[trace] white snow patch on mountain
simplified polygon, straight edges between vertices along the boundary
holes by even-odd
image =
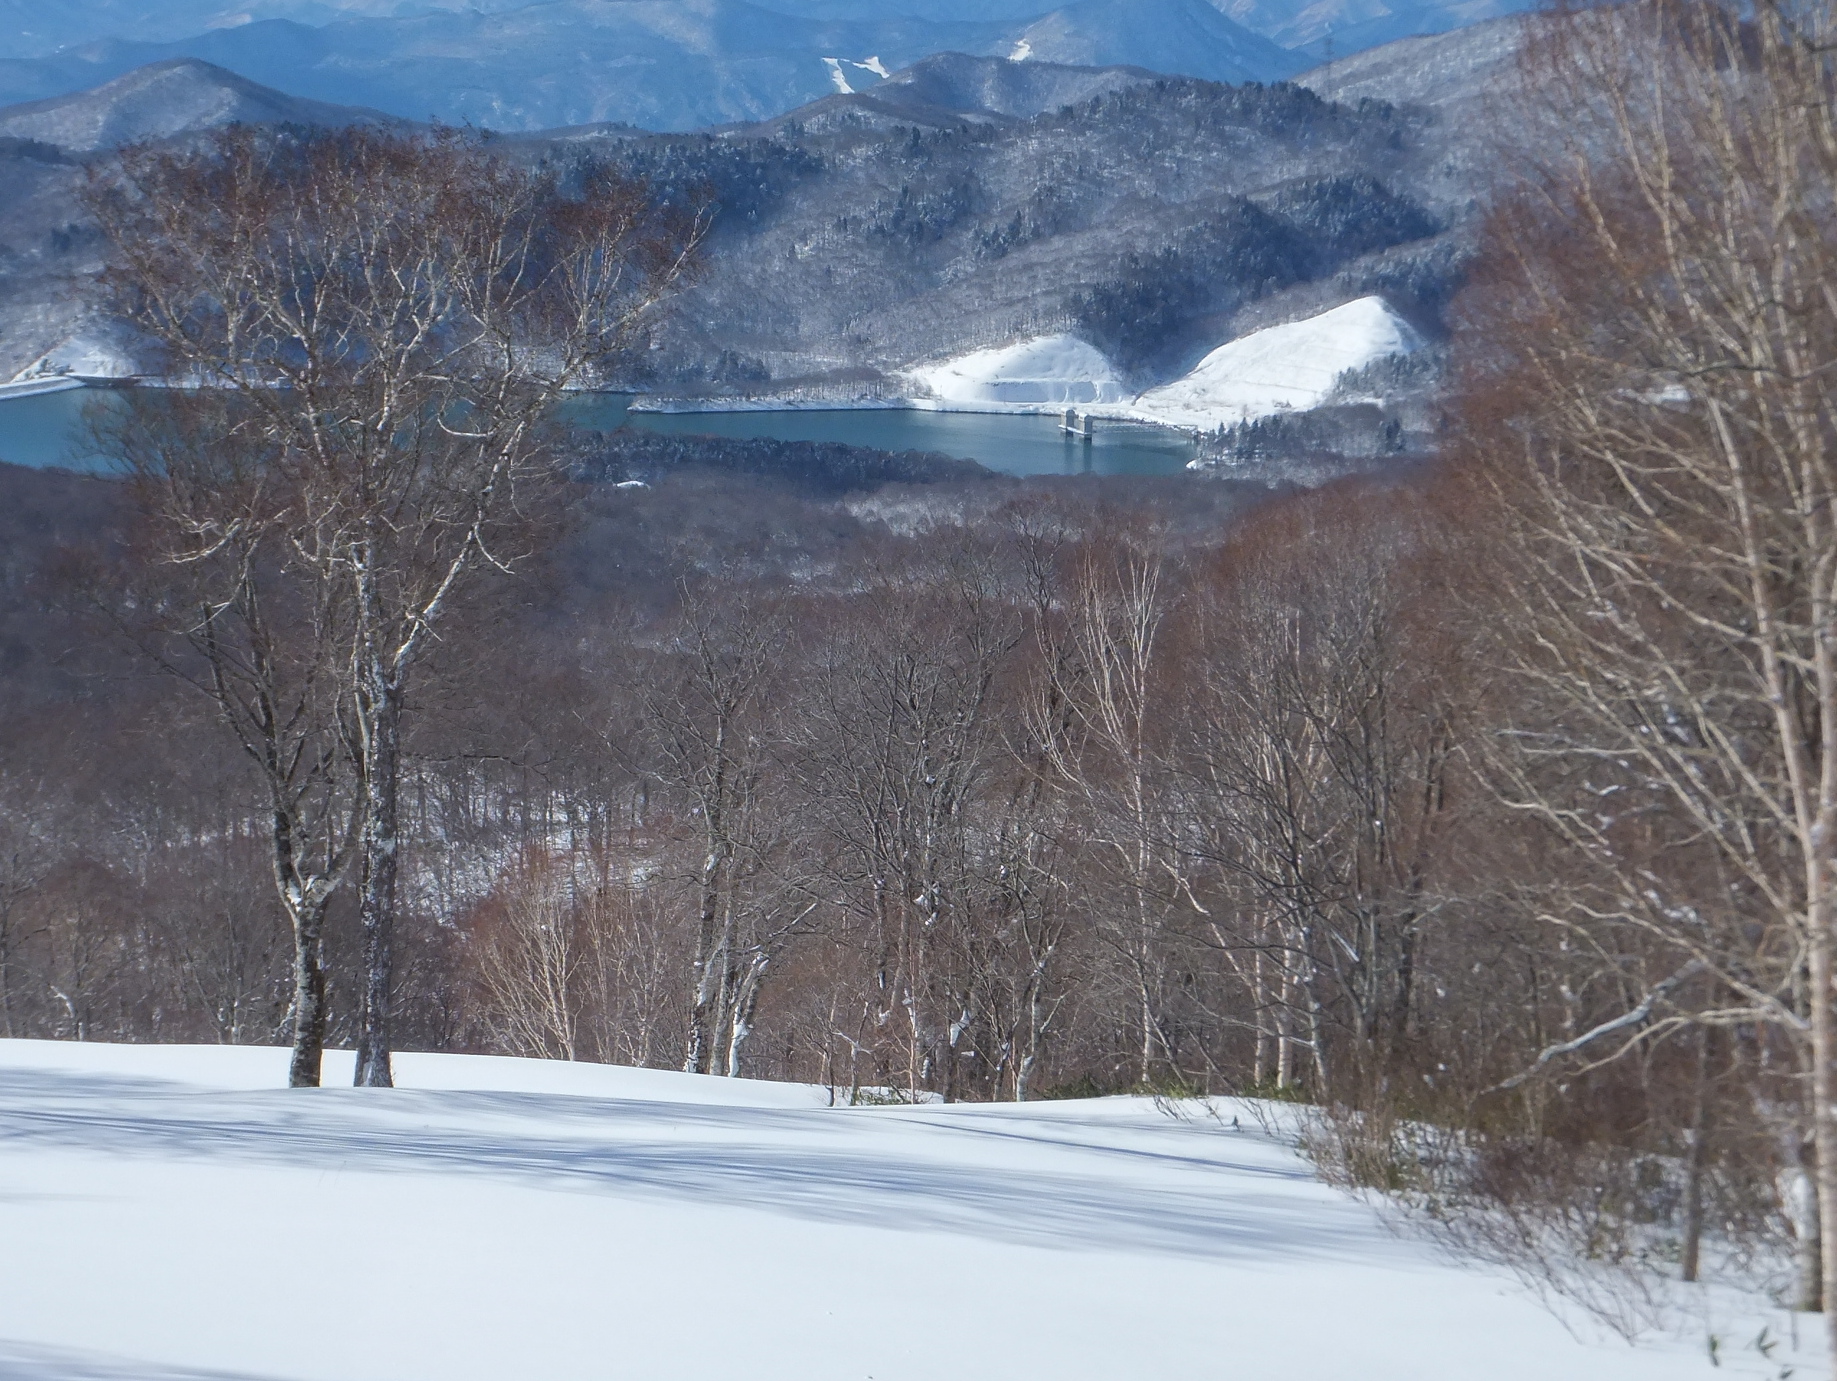
[[[884,65],[876,54],[863,61],[854,63],[853,65],[870,72],[883,79],[891,75],[889,71]]]
[[[138,371],[139,365],[123,343],[105,330],[92,333],[79,333],[45,354],[15,376],[14,383],[61,376],[112,379],[133,377]]]
[[[1128,1378],[1281,1378],[1285,1381],[1671,1381],[1813,1373],[1817,1333],[1758,1300],[1723,1294],[1690,1334],[1630,1347],[1573,1318],[1574,1334],[1506,1275],[1449,1258],[1385,1227],[1374,1208],[1319,1183],[1295,1148],[1281,1109],[1220,1099],[1169,1116],[1146,1097],[996,1105],[830,1107],[826,1088],[541,1061],[402,1054],[396,1090],[349,1089],[350,1054],[328,1055],[325,1089],[286,1090],[284,1049],[0,1042],[0,1378],[264,1381],[581,1381],[599,1377],[774,1381],[1124,1381]],[[1771,1361],[1744,1343],[1768,1328]],[[1703,1337],[1722,1339],[1717,1369]]]
[[[1286,410],[1307,410],[1325,402],[1340,375],[1389,356],[1411,353],[1423,344],[1420,335],[1380,297],[1369,295],[1302,321],[1264,329],[1227,343],[1212,351],[1184,378],[1141,394],[1131,411],[1141,419],[1184,428],[1214,429]]]
[[[1023,38],[1014,45],[1008,60],[1015,62],[1024,62],[1032,56],[1032,45],[1027,39]]]
[[[1087,342],[1068,334],[1032,338],[1007,346],[983,350],[912,371],[912,376],[940,403],[947,405],[975,405],[977,410],[1046,410],[1072,404],[1114,404],[1128,399],[1126,385],[1107,357]]]
[[[822,59],[829,71],[830,78],[838,93],[845,95],[854,94],[854,90],[842,68],[841,60],[831,57],[826,57]]]

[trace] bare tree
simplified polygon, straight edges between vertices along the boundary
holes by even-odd
[[[1158,729],[1165,724],[1163,656],[1158,645],[1167,609],[1159,544],[1152,535],[1144,543],[1126,542],[1111,552],[1087,552],[1076,580],[1065,629],[1070,655],[1051,657],[1061,671],[1036,715],[1036,737],[1046,746],[1058,780],[1078,797],[1084,820],[1122,902],[1105,933],[1128,973],[1135,1007],[1137,1081],[1146,1087],[1157,1062],[1175,1065],[1175,1053],[1164,1019],[1162,988],[1166,955],[1162,939],[1179,870],[1171,864],[1171,830],[1164,794],[1159,790]],[[1052,732],[1053,720],[1064,719],[1067,732]]]
[[[1526,116],[1537,153],[1492,236],[1497,271],[1472,309],[1476,334],[1495,342],[1469,411],[1524,522],[1526,636],[1515,649],[1529,710],[1507,727],[1517,766],[1508,794],[1601,866],[1606,889],[1594,906],[1664,946],[1671,964],[1641,981],[1623,1013],[1544,1053],[1596,1056],[1691,1021],[1769,1024],[1800,1042],[1815,1158],[1826,1295],[1837,1265],[1837,1019],[1833,1013],[1833,830],[1837,828],[1837,349],[1837,84],[1828,6],[1650,0],[1555,21],[1531,54],[1545,102]],[[1639,834],[1660,804],[1670,821],[1650,836],[1699,866],[1639,870]],[[1714,977],[1712,1005],[1695,1003],[1697,973]]]
[[[647,667],[638,695],[663,780],[689,804],[699,837],[700,858],[693,882],[695,926],[684,1070],[691,1073],[736,1072],[763,979],[777,944],[814,904],[794,898],[788,925],[756,913],[777,910],[756,886],[773,864],[771,806],[764,798],[770,748],[771,674],[791,630],[784,618],[742,596],[722,603],[684,585],[680,590],[683,603],[668,661]]]
[[[348,586],[319,578],[328,533],[316,516],[317,491],[260,439],[259,420],[233,395],[146,392],[99,424],[98,444],[126,468],[139,511],[147,580],[121,624],[162,667],[202,693],[260,778],[267,810],[267,840],[275,891],[293,934],[290,1086],[318,1085],[327,1018],[324,931],[328,907],[356,861],[362,806],[362,759],[345,676],[356,620]]]
[[[343,585],[353,621],[345,689],[362,765],[361,907],[366,952],[356,1081],[389,1085],[392,948],[397,906],[402,723],[413,671],[457,595],[480,568],[505,568],[519,554],[525,491],[550,469],[554,407],[566,390],[595,385],[688,266],[702,232],[700,221],[661,213],[643,186],[601,168],[567,189],[552,172],[517,167],[450,131],[422,137],[356,129],[298,139],[233,130],[193,150],[128,149],[91,184],[87,198],[113,248],[112,280],[127,317],[164,349],[168,374],[234,395],[268,458],[298,476],[312,530],[293,543],[321,583]]]

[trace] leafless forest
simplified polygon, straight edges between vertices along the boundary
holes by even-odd
[[[1451,354],[1465,369],[1440,456],[1415,468],[1284,494],[1208,480],[1031,482],[845,467],[652,466],[591,438],[490,449],[523,478],[514,507],[476,518],[463,574],[444,535],[394,549],[452,582],[403,683],[391,866],[399,868],[390,989],[375,992],[372,712],[337,687],[365,611],[324,583],[296,527],[279,547],[254,540],[293,502],[264,480],[226,522],[221,481],[250,425],[168,407],[168,449],[121,481],[7,470],[0,665],[0,1035],[280,1043],[299,1036],[302,913],[277,903],[277,838],[286,833],[297,896],[322,896],[327,1039],[354,1043],[380,1000],[396,1046],[605,1060],[823,1083],[848,1097],[1045,1098],[1123,1091],[1256,1093],[1326,1108],[1321,1155],[1353,1181],[1416,1193],[1486,1245],[1700,1271],[1796,1260],[1789,1291],[1815,1309],[1836,1266],[1833,1082],[1831,836],[1837,826],[1836,223],[1831,50],[1797,10],[1650,2],[1551,22],[1528,56],[1527,142],[1458,312]],[[510,370],[499,378],[520,409],[544,401]]]

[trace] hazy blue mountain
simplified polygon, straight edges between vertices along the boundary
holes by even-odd
[[[788,16],[741,0],[551,0],[497,12],[438,10],[391,17],[350,17],[319,25],[276,17],[210,30],[170,42],[112,36],[39,56],[0,60],[0,103],[41,99],[89,88],[151,62],[184,57],[203,60],[310,100],[374,108],[399,116],[522,131],[611,121],[670,131],[771,117],[847,86],[859,90],[885,72],[943,51],[1099,65],[1133,65],[1227,82],[1287,77],[1305,63],[1228,20],[1203,0],[1084,0],[1033,20],[942,21],[881,11],[847,19]]]
[[[1083,65],[1134,65],[1165,73],[1228,82],[1286,77],[1308,64],[1226,17],[1206,0],[1081,0],[1026,24],[1016,36],[1014,47],[1003,56]]]
[[[730,135],[786,137],[800,139],[835,131],[950,129],[969,123],[996,125],[1013,123],[1135,85],[1166,80],[1162,75],[1138,67],[1089,67],[948,53],[930,56],[863,91],[829,96],[771,121],[725,130]]]
[[[1053,0],[771,0],[771,6],[783,13],[811,18],[857,20],[882,15],[897,14],[940,22],[1025,19],[1034,18],[1054,8]]]
[[[929,57],[893,75],[873,89],[872,97],[896,105],[920,105],[958,112],[991,114],[1027,118],[1086,100],[1098,94],[1157,79],[1157,74],[1142,67],[1066,65],[1047,62],[1014,62],[1002,59],[948,53]]]
[[[1346,55],[1405,36],[1437,34],[1496,17],[1535,8],[1538,0],[1207,0],[1217,11],[1281,47],[1302,49],[1312,61],[1331,55]],[[1052,7],[1037,0],[771,0],[774,7],[792,14],[852,20],[879,13],[899,13],[940,20],[991,19],[1035,17]]]
[[[1282,46],[1306,53],[1315,61],[1352,55],[1408,36],[1433,35],[1536,8],[1539,0],[1211,0],[1219,9],[1239,23]]]
[[[0,108],[0,137],[36,141],[79,154],[233,124],[288,124],[333,127],[355,124],[392,122],[393,118],[374,111],[301,99],[259,85],[226,70],[194,59],[176,59],[140,68],[90,91]]]
[[[1437,35],[1409,37],[1316,67],[1294,79],[1332,100],[1354,103],[1363,98],[1436,106],[1444,111],[1479,105],[1514,79],[1513,69],[1523,31],[1520,18],[1508,17]],[[1484,120],[1484,111],[1473,118]]]
[[[316,26],[355,16],[390,17],[436,10],[496,12],[524,7],[532,0],[239,0],[83,0],[0,0],[0,50],[12,57],[43,57],[60,49],[112,38],[140,42],[173,42],[210,30],[279,18]]]

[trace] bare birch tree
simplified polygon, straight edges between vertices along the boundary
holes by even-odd
[[[389,1085],[392,955],[397,902],[402,725],[413,671],[457,595],[480,569],[504,568],[517,556],[521,495],[549,469],[554,407],[566,391],[594,385],[689,266],[702,224],[660,212],[643,186],[602,168],[566,189],[552,172],[516,167],[452,132],[417,137],[357,128],[299,139],[234,129],[190,151],[131,148],[96,177],[86,197],[113,249],[112,280],[126,317],[163,348],[170,376],[235,395],[248,418],[242,429],[300,477],[313,527],[313,578],[344,586],[354,622],[345,681],[362,764],[361,910],[366,944],[356,1081]]]
[[[202,693],[259,778],[266,802],[268,854],[275,891],[293,934],[290,1086],[318,1086],[327,1018],[324,930],[328,908],[356,861],[362,816],[363,763],[345,677],[355,625],[350,589],[318,575],[332,534],[317,518],[317,491],[262,438],[259,419],[235,396],[162,391],[142,394],[99,425],[98,443],[126,469],[142,520],[142,539],[154,583],[138,592],[143,613],[123,617],[125,626],[161,666]]]
[[[1524,518],[1526,628],[1515,663],[1545,711],[1513,726],[1516,802],[1606,866],[1610,911],[1664,945],[1674,961],[1625,1012],[1545,1055],[1590,1054],[1691,1021],[1770,1024],[1800,1043],[1815,1156],[1825,1292],[1837,1271],[1837,1023],[1833,1017],[1833,829],[1837,827],[1837,221],[1837,90],[1829,6],[1645,0],[1554,20],[1530,56],[1541,98],[1524,120],[1533,154],[1492,238],[1498,269],[1472,309],[1473,337],[1494,343],[1470,411]],[[1670,857],[1707,856],[1702,868],[1633,870],[1626,823],[1660,801],[1672,817]],[[1692,974],[1713,975],[1716,1000],[1700,1008],[1690,997]]]

